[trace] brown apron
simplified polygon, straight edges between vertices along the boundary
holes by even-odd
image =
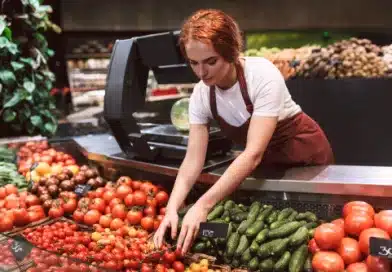
[[[323,131],[316,122],[303,112],[301,112],[292,117],[278,122],[276,128],[264,154],[261,164],[266,165],[299,166],[320,165],[333,164],[334,159],[331,147]],[[242,125],[238,127],[230,125],[222,118],[218,115],[216,101],[215,86],[210,86],[210,105],[213,117],[218,123],[224,135],[237,144],[245,146],[250,122],[250,118]],[[241,64],[236,64],[237,75],[242,95],[247,109],[251,116],[253,112],[253,105],[248,95],[247,86],[243,70]]]

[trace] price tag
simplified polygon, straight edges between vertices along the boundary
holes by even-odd
[[[87,192],[91,189],[91,185],[85,184],[78,184],[75,189],[74,192],[80,197],[82,197],[87,194]]]
[[[387,259],[392,259],[392,240],[388,240],[380,238],[372,237],[370,237],[370,255],[378,257],[389,258]]]
[[[225,238],[227,237],[228,229],[229,225],[224,223],[212,223],[208,222],[208,223],[203,222],[201,223],[200,224],[199,235],[200,237],[217,238]]]
[[[33,247],[34,246],[27,241],[21,236],[18,235],[18,236],[13,237],[14,241],[12,242],[10,246],[10,250],[14,256],[17,261],[22,261],[31,251]]]

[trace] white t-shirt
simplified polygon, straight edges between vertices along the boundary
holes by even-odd
[[[244,70],[249,96],[254,108],[253,116],[261,116],[272,117],[277,116],[279,121],[293,116],[302,110],[299,105],[293,101],[285,83],[283,76],[275,65],[271,62],[264,58],[258,57],[245,57],[245,63]],[[240,126],[246,122],[250,116],[243,99],[238,81],[231,88],[222,90],[215,86],[217,109],[218,115],[223,118],[226,122],[234,126]],[[210,106],[210,100],[209,98],[210,88],[201,81],[195,85],[191,98],[190,96],[189,115],[189,120],[190,124],[206,124],[213,118]]]

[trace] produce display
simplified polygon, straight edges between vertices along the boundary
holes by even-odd
[[[23,176],[19,174],[16,166],[14,163],[6,162],[1,162],[0,160],[0,186],[4,186],[9,184],[13,184],[14,185],[18,188],[20,189],[27,188],[27,183],[24,176]]]
[[[391,53],[391,46],[380,47],[372,43],[371,40],[353,38],[336,42],[325,47],[313,45],[305,46],[295,49],[290,48],[281,50],[276,48],[267,49],[262,47],[260,50],[252,49],[248,49],[243,54],[247,56],[262,56],[273,62],[280,70],[286,79],[295,77],[310,78],[324,78],[333,79],[357,77],[366,78],[389,77],[392,73],[391,64],[392,60]]]

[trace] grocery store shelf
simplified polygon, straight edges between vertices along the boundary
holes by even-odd
[[[110,58],[111,54],[109,53],[82,53],[80,54],[68,54],[66,55],[66,59],[75,59],[92,58]]]
[[[241,184],[240,189],[247,190],[306,193],[341,195],[363,195],[377,197],[392,197],[392,186],[391,182],[392,172],[392,167],[358,166],[334,165],[324,166],[283,169],[258,169]],[[179,164],[160,164],[127,159],[115,154],[121,154],[121,151],[113,136],[107,134],[93,135],[73,138],[82,150],[82,152],[88,159],[104,166],[115,167],[126,167],[152,173],[174,177],[178,174]],[[201,174],[198,181],[201,183],[211,184],[217,181],[222,175],[227,168],[227,165]]]

